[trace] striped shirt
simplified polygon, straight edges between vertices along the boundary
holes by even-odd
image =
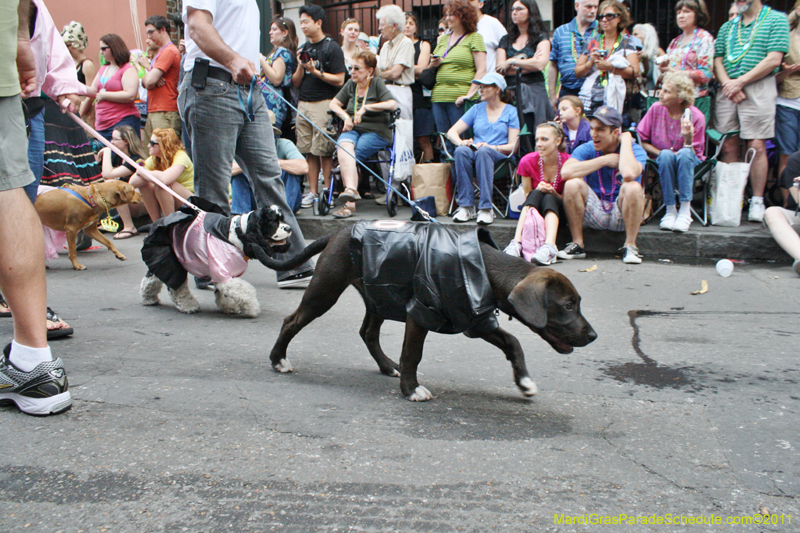
[[[551,42],[551,48],[550,61],[556,61],[561,78],[562,86],[573,90],[581,88],[584,80],[576,77],[574,71],[578,57],[598,25],[594,20],[582,35],[579,31],[577,25],[577,18],[555,29]]]
[[[436,83],[432,91],[432,102],[455,102],[457,98],[466,95],[476,74],[473,52],[486,52],[482,36],[477,31],[464,36],[451,50],[447,49],[456,42],[449,43],[450,34],[446,34],[440,37],[433,54],[442,56],[442,62],[437,71]]]
[[[742,26],[740,16],[723,24],[718,33],[715,45],[714,56],[723,58],[723,67],[730,78],[735,79],[750,71],[771,52],[788,52],[789,46],[789,27],[786,15],[767,6],[763,6],[762,10],[770,10],[760,22],[760,13],[750,24]],[[750,47],[741,58],[744,47],[750,41]],[[751,43],[750,38],[753,31],[757,31]],[[776,67],[772,74],[777,73],[780,67]]]

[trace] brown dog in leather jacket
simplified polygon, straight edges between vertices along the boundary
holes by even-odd
[[[76,239],[79,231],[83,229],[85,234],[104,245],[120,260],[126,260],[111,241],[101,234],[97,227],[100,218],[106,216],[108,210],[121,205],[141,202],[142,198],[132,185],[123,181],[114,180],[93,184],[88,187],[73,185],[67,186],[79,194],[82,200],[66,190],[58,189],[42,193],[36,198],[35,207],[44,225],[54,230],[66,232],[70,259],[75,270],[83,270],[87,268],[77,262]]]
[[[285,262],[277,262],[267,257],[258,257],[266,265],[277,270],[288,270],[321,252],[313,277],[297,310],[286,318],[270,355],[272,367],[279,372],[292,372],[292,367],[285,354],[288,344],[306,325],[329,310],[348,286],[352,285],[362,294],[368,309],[359,332],[381,372],[390,376],[399,376],[401,393],[410,401],[426,401],[432,398],[431,393],[417,382],[417,368],[420,362],[429,322],[443,323],[429,302],[460,299],[462,295],[453,293],[450,286],[444,287],[440,299],[431,288],[438,278],[452,277],[477,265],[462,262],[454,267],[439,263],[436,254],[429,254],[432,245],[441,246],[441,237],[456,233],[439,225],[421,224],[434,235],[424,235],[412,246],[381,243],[379,238],[367,243],[366,230],[382,229],[379,225],[411,233],[415,223],[395,221],[360,222],[314,242],[298,255]],[[487,290],[483,302],[490,301],[491,317],[486,314],[487,305],[481,305],[478,320],[470,323],[471,330],[462,327],[450,330],[445,323],[439,331],[450,333],[464,331],[471,336],[478,336],[502,350],[511,364],[516,384],[527,397],[537,393],[537,387],[528,374],[521,345],[515,337],[498,326],[494,316],[495,309],[514,317],[539,335],[560,353],[571,353],[573,348],[590,344],[598,336],[580,312],[580,297],[575,288],[565,276],[549,268],[539,268],[521,258],[508,255],[498,250],[485,230],[478,230],[478,238],[473,240],[479,251],[468,262],[484,262],[472,271],[482,272]],[[398,278],[412,280],[413,288],[400,284],[396,288],[407,300],[405,318],[406,328],[399,366],[385,355],[379,343],[380,327],[385,319],[402,320],[390,311],[374,310],[392,296],[384,292],[376,303],[367,287],[371,281],[379,290]],[[378,254],[384,256],[392,245],[402,248],[401,255],[407,255],[416,246],[416,253],[424,258],[409,273],[406,265],[384,264],[380,266],[365,264]],[[471,290],[482,283],[480,279],[467,279],[463,286],[464,290]],[[464,243],[453,236],[455,248],[442,245],[446,250],[465,248]],[[363,237],[363,245],[355,242]],[[385,260],[392,263],[396,257]]]

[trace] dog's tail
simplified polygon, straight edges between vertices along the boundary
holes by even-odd
[[[251,247],[256,259],[258,259],[265,267],[278,271],[286,271],[291,270],[301,265],[320,252],[325,249],[330,239],[330,235],[314,241],[302,251],[296,255],[288,259],[281,261],[275,259],[269,256],[260,246],[251,243]]]

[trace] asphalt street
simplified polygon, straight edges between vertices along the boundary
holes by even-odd
[[[129,260],[120,263],[106,249],[79,254],[86,271],[74,272],[65,254],[49,265],[48,302],[77,332],[70,338],[50,343],[65,363],[75,404],[69,412],[45,418],[26,416],[12,407],[0,407],[0,531],[289,532],[340,531],[392,532],[667,531],[800,531],[800,360],[800,278],[785,265],[738,264],[731,278],[720,278],[710,261],[689,265],[650,260],[632,267],[612,257],[568,261],[553,267],[570,278],[583,297],[582,310],[600,336],[593,344],[562,356],[517,321],[500,320],[522,343],[540,395],[526,400],[513,383],[510,366],[496,347],[461,336],[428,335],[419,379],[435,396],[429,403],[411,403],[400,396],[398,379],[381,375],[358,335],[364,305],[351,287],[329,313],[307,327],[288,347],[294,374],[273,373],[267,356],[283,320],[299,303],[303,290],[278,290],[273,272],[253,263],[244,277],[256,287],[263,311],[257,319],[236,319],[216,312],[211,292],[194,290],[203,311],[189,316],[177,313],[164,290],[160,307],[143,307],[138,300],[138,283],[146,271],[139,254],[142,236],[116,243]],[[382,346],[396,360],[402,340],[402,324],[385,324]],[[675,525],[677,518],[697,520],[701,516],[720,525]],[[11,338],[11,319],[0,319],[0,336]],[[776,524],[744,525],[766,514]],[[621,525],[592,525],[581,521],[624,520]],[[709,292],[694,296],[704,279]]]

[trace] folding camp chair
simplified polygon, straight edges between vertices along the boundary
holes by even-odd
[[[705,160],[695,167],[693,183],[693,199],[699,199],[702,204],[702,216],[691,206],[691,213],[697,221],[706,226],[708,225],[708,203],[712,172],[718,160],[724,141],[733,136],[738,135],[738,131],[720,133],[712,129],[706,129],[706,153],[710,154],[713,145],[713,154],[707,156]],[[645,194],[650,194],[653,199],[653,205],[656,205],[656,200],[661,190],[658,178],[658,166],[655,160],[648,158],[645,169],[643,173],[644,177]],[[658,213],[666,209],[662,199],[658,208],[647,218],[646,223],[655,218]],[[655,180],[648,180],[647,176],[655,176]]]

